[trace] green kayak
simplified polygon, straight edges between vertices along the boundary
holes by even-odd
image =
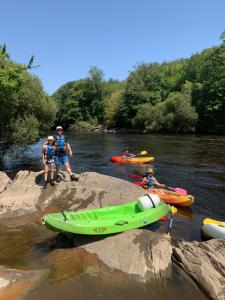
[[[103,208],[74,212],[68,212],[48,214],[42,218],[43,224],[45,224],[47,228],[53,231],[80,234],[92,235],[109,234],[126,231],[144,226],[157,221],[164,216],[170,211],[171,207],[161,201],[158,206],[142,211],[139,209],[138,202],[136,201],[124,205],[114,206],[108,206]]]

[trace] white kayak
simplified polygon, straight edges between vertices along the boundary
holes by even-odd
[[[203,221],[202,231],[205,236],[212,238],[220,239],[224,239],[225,237],[225,222],[222,222],[207,218]]]

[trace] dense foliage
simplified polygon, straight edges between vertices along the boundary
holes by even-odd
[[[146,63],[138,64],[129,74],[128,78],[124,81],[110,79],[105,82],[103,72],[95,67],[91,68],[86,78],[64,84],[50,97],[44,92],[40,80],[28,72],[33,66],[33,56],[27,66],[12,61],[4,46],[0,48],[0,145],[13,143],[24,144],[32,143],[38,138],[40,130],[49,128],[55,123],[60,124],[65,127],[78,124],[89,128],[101,124],[107,128],[120,128],[135,129],[147,132],[166,132],[175,133],[180,132],[184,133],[191,132],[225,133],[225,30],[221,36],[222,42],[220,46],[207,49],[188,58],[160,64],[156,63]]]
[[[10,58],[5,46],[0,47],[0,126],[0,143],[4,145],[15,143],[20,144],[28,144],[33,142],[38,138],[40,129],[48,128],[54,123],[56,111],[56,107],[55,103],[44,91],[40,80],[36,77],[28,73],[28,69],[32,68],[33,56],[27,66],[15,63]]]
[[[96,68],[91,69],[87,78],[78,81],[70,82],[61,87],[52,97],[56,100],[59,106],[58,119],[64,126],[68,126],[83,121],[93,124],[102,124],[108,128],[131,128],[151,132],[169,132],[173,133],[180,132],[186,133],[191,132],[225,133],[225,31],[221,36],[222,43],[220,46],[207,49],[188,58],[160,64],[156,63],[146,63],[138,64],[129,75],[126,81],[122,82],[114,80],[104,81],[102,72]]]
[[[67,83],[58,89],[52,96],[55,100],[58,106],[57,122],[61,124],[65,127],[67,127],[72,124],[84,122],[94,125],[106,123],[110,126],[114,126],[116,121],[115,115],[122,101],[120,96],[123,89],[123,83],[111,79],[107,82],[103,80],[103,72],[95,67],[92,67],[89,72],[87,78],[80,80]]]

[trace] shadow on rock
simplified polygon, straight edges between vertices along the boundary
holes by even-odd
[[[62,249],[75,248],[87,245],[93,243],[97,242],[102,241],[108,237],[108,235],[96,235],[92,236],[75,234],[63,233],[59,233],[58,235],[44,242],[40,243],[35,246],[37,248],[44,248],[44,245],[48,245],[49,252],[50,251],[52,251],[56,249]],[[120,235],[118,234],[114,234],[113,236]]]
[[[37,175],[35,179],[35,184],[39,186],[43,186],[44,182],[44,172],[41,172],[43,173]],[[62,172],[60,172],[59,175],[59,181],[66,181],[66,175]],[[48,173],[48,178],[50,178],[50,170]],[[56,180],[56,174],[54,174],[54,178],[52,179]]]

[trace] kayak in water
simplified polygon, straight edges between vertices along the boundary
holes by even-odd
[[[160,197],[165,203],[178,206],[187,207],[191,206],[194,202],[194,197],[191,195],[186,194],[186,195],[171,191],[158,189],[152,189],[146,191],[150,193],[155,193],[160,196]]]
[[[140,164],[149,163],[153,162],[154,158],[155,157],[126,157],[126,158],[122,156],[114,156],[109,159],[113,162],[123,164]]]
[[[215,220],[209,218],[205,218],[203,221],[202,231],[205,236],[211,238],[220,239],[224,239],[225,237],[225,222],[223,222]]]
[[[191,195],[185,194],[181,194],[173,191],[169,191],[165,189],[161,189],[154,188],[145,190],[147,193],[156,194],[165,202],[165,203],[177,206],[187,207],[191,206],[194,202],[194,197]],[[135,182],[133,183],[139,186],[140,186],[140,182]]]
[[[93,235],[110,234],[129,230],[147,225],[156,222],[166,215],[171,209],[171,207],[163,202],[161,202],[159,196],[150,194],[140,197],[137,201],[126,204],[115,206],[109,206],[102,208],[80,211],[76,212],[72,211],[68,212],[48,214],[42,218],[43,224],[45,224],[48,229],[59,232],[65,232],[77,234]]]

